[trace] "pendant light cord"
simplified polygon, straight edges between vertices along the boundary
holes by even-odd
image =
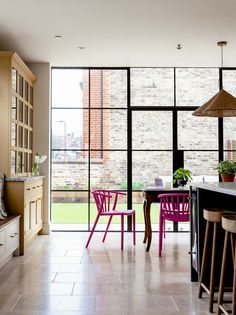
[[[221,45],[221,68],[223,68],[223,45]]]

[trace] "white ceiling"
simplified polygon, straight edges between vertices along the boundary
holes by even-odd
[[[220,48],[216,45],[217,41],[224,40],[228,41],[228,45],[224,50],[224,66],[236,66],[236,0],[231,0],[0,0],[0,50],[16,50],[26,62],[50,62],[52,66],[216,66],[220,66]],[[184,47],[180,50],[175,49],[179,42]],[[55,39],[54,35],[63,35],[62,39]],[[80,46],[86,46],[83,50],[77,48]]]

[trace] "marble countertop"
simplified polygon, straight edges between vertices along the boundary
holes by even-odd
[[[23,177],[9,178],[5,178],[5,181],[8,182],[15,181],[13,182],[17,181],[21,182],[22,181],[31,181],[45,178],[45,176],[32,176],[28,177]]]
[[[198,188],[203,189],[209,190],[226,194],[236,196],[236,182],[228,182],[206,183],[208,182],[202,183],[204,182],[199,183],[193,182],[188,183],[189,186]]]

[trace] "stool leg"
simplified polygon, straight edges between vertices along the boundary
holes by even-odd
[[[233,285],[233,292],[232,301],[233,299],[232,304],[232,315],[236,315],[236,242],[235,240],[234,253],[234,270]]]
[[[214,294],[214,284],[215,266],[215,255],[216,251],[217,233],[217,223],[214,222],[213,242],[212,247],[212,253],[211,266],[210,283],[210,297],[209,308],[209,312],[213,312],[213,308]]]
[[[218,302],[217,315],[218,315],[222,314],[222,310],[220,309],[220,305],[221,307],[223,301],[224,287],[224,281],[225,271],[226,263],[227,247],[228,243],[229,233],[227,230],[225,233],[224,247],[223,252],[222,265],[221,269],[220,284],[219,289]]]
[[[234,264],[234,258],[235,254],[234,243],[234,236],[232,232],[230,236],[231,244],[232,258],[233,266]]]
[[[207,252],[209,233],[209,229],[210,225],[209,221],[207,221],[206,226],[205,235],[204,244],[202,260],[201,271],[200,280],[199,293],[198,297],[201,298],[202,298],[203,288],[201,285],[202,282],[204,281],[206,268],[207,256]]]

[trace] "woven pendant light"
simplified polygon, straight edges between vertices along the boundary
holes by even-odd
[[[193,112],[192,115],[196,116],[213,117],[231,117],[236,116],[236,98],[229,93],[223,89],[222,89],[206,103]],[[223,46],[227,46],[227,42],[219,42],[217,43],[221,48],[222,68],[223,66]]]
[[[236,98],[229,93],[223,89],[222,89],[206,103],[193,112],[193,115],[196,116],[217,117],[231,117],[236,116]]]

